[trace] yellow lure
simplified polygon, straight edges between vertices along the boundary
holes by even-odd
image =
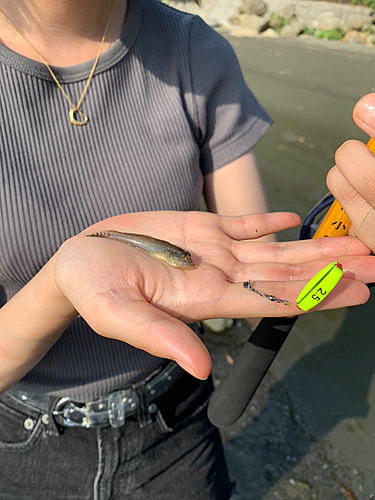
[[[320,303],[336,286],[340,280],[343,274],[343,267],[341,263],[337,262],[333,262],[317,273],[307,284],[300,293],[296,300],[297,307],[303,311],[308,311]]]

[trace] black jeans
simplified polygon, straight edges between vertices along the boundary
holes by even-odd
[[[229,480],[219,433],[208,421],[206,409],[209,395],[212,389],[211,381],[201,382],[186,374],[180,382],[156,402],[151,412],[141,405],[137,415],[130,416],[120,428],[104,427],[88,429],[79,427],[57,428],[50,414],[49,419],[38,410],[32,408],[5,392],[0,398],[0,499],[15,500],[168,500],[228,500],[231,495],[232,486]],[[142,387],[139,387],[139,399],[142,400]]]

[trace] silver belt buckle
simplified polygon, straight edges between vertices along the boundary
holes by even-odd
[[[68,398],[63,398],[58,401],[55,409],[52,413],[57,423],[65,427],[80,427],[89,428],[110,425],[115,428],[121,427],[125,421],[125,416],[134,413],[136,405],[135,395],[133,389],[120,390],[92,402],[89,402],[82,405],[77,405]]]

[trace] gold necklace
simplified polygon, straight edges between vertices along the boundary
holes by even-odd
[[[106,36],[114,4],[114,0],[112,0],[111,6],[103,35],[96,58],[82,93],[76,105],[74,105],[66,93],[57,79],[50,66],[47,62],[27,40],[17,30],[10,20],[5,16],[4,12],[0,9],[0,14],[15,33],[21,40],[47,68],[51,76],[58,87],[71,107],[69,113],[69,117],[71,124],[79,126],[85,125],[88,121],[87,115],[79,109],[95,71],[102,49]],[[83,119],[79,121],[75,118],[75,112]]]

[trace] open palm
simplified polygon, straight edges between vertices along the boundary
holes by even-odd
[[[239,217],[223,217],[203,212],[145,212],[114,217],[96,224],[66,242],[58,252],[55,273],[56,283],[78,312],[98,334],[123,341],[157,356],[173,359],[196,376],[203,379],[210,372],[211,364],[207,350],[191,329],[183,323],[218,317],[231,317],[290,316],[300,312],[296,307],[272,302],[244,289],[242,283],[250,279],[254,287],[293,303],[302,287],[319,269],[342,255],[348,243],[348,238],[343,238],[284,243],[256,242],[257,238],[299,224],[298,216],[288,213],[280,213]],[[341,307],[363,303],[368,299],[368,289],[363,283],[375,280],[375,262],[364,245],[357,241],[351,248],[351,255],[346,258],[344,265],[346,278],[323,304],[324,308]],[[86,238],[87,234],[106,229],[149,235],[170,242],[190,252],[197,267],[192,270],[175,269],[124,243],[98,238]]]

